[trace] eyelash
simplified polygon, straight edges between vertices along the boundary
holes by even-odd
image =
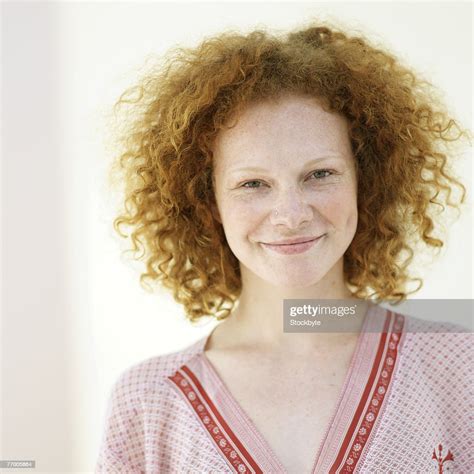
[[[312,176],[316,173],[326,172],[330,174],[321,178],[316,178],[317,180],[326,178],[333,175],[335,173],[330,170],[326,169],[322,169],[320,170],[316,170],[312,172],[310,176]],[[241,187],[248,189],[259,189],[260,187],[261,186],[255,187],[251,187],[245,186],[246,184],[251,183],[261,183],[261,181],[259,180],[250,180],[252,181],[248,181],[242,184]]]

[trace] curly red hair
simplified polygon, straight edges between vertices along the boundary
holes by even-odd
[[[239,262],[228,246],[222,226],[213,216],[210,205],[214,204],[212,143],[220,130],[252,101],[270,99],[289,93],[309,95],[320,98],[328,109],[347,117],[358,179],[358,225],[355,237],[344,255],[345,282],[357,298],[401,301],[408,296],[407,283],[416,281],[422,286],[421,278],[412,279],[407,270],[413,258],[415,245],[421,242],[427,247],[440,248],[444,242],[433,234],[436,221],[435,206],[458,208],[465,199],[466,189],[448,168],[448,160],[454,157],[452,145],[462,137],[471,137],[448,113],[429,82],[422,79],[388,52],[374,46],[364,37],[351,35],[327,24],[309,26],[281,35],[259,29],[246,34],[227,32],[208,38],[195,48],[176,48],[157,68],[153,68],[119,98],[115,106],[126,112],[116,136],[121,150],[112,166],[112,178],[123,187],[126,205],[114,222],[116,232],[125,237],[120,228],[125,225],[131,228],[131,240],[135,258],[146,260],[146,271],[140,275],[140,282],[157,281],[172,291],[176,301],[184,306],[187,317],[192,323],[207,315],[222,319],[229,315],[241,291]],[[455,185],[462,191],[459,202],[450,200]],[[143,255],[135,256],[140,247]]]

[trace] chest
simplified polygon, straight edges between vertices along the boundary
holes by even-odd
[[[232,396],[288,472],[298,474],[310,473],[336,408],[348,367],[348,361],[337,365],[325,363],[316,365],[307,361],[296,363],[269,361],[262,361],[257,365],[251,360],[240,359],[238,363],[225,356],[208,352],[207,356]]]

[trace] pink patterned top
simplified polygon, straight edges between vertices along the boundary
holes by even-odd
[[[448,473],[472,473],[474,464],[473,427],[473,334],[449,323],[430,322],[374,306],[367,313],[336,408],[321,445],[316,449],[312,473]],[[125,370],[114,384],[109,401],[103,436],[95,473],[286,473],[285,469],[266,441],[229,391],[203,351],[207,336],[182,351],[150,358]]]

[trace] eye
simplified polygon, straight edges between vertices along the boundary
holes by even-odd
[[[256,180],[251,180],[253,181],[248,181],[242,184],[242,187],[249,189],[256,189],[260,186],[257,187],[253,186],[246,186],[247,184],[252,183],[261,183],[260,181]]]
[[[334,174],[333,172],[327,169],[320,169],[322,170],[317,170],[313,172],[312,172],[310,176],[315,176],[319,174],[316,178],[316,180],[320,180],[328,177]],[[258,180],[252,180],[246,182],[241,185],[241,187],[248,189],[258,189],[262,186],[252,186],[252,184],[261,184],[262,182]],[[326,175],[322,176],[320,174],[327,173]]]
[[[318,173],[327,173],[329,174],[325,176],[321,176],[321,175],[315,179],[322,179],[327,177],[333,174],[330,170],[324,169],[320,169],[322,170],[317,170],[312,173],[311,176],[315,176]]]

